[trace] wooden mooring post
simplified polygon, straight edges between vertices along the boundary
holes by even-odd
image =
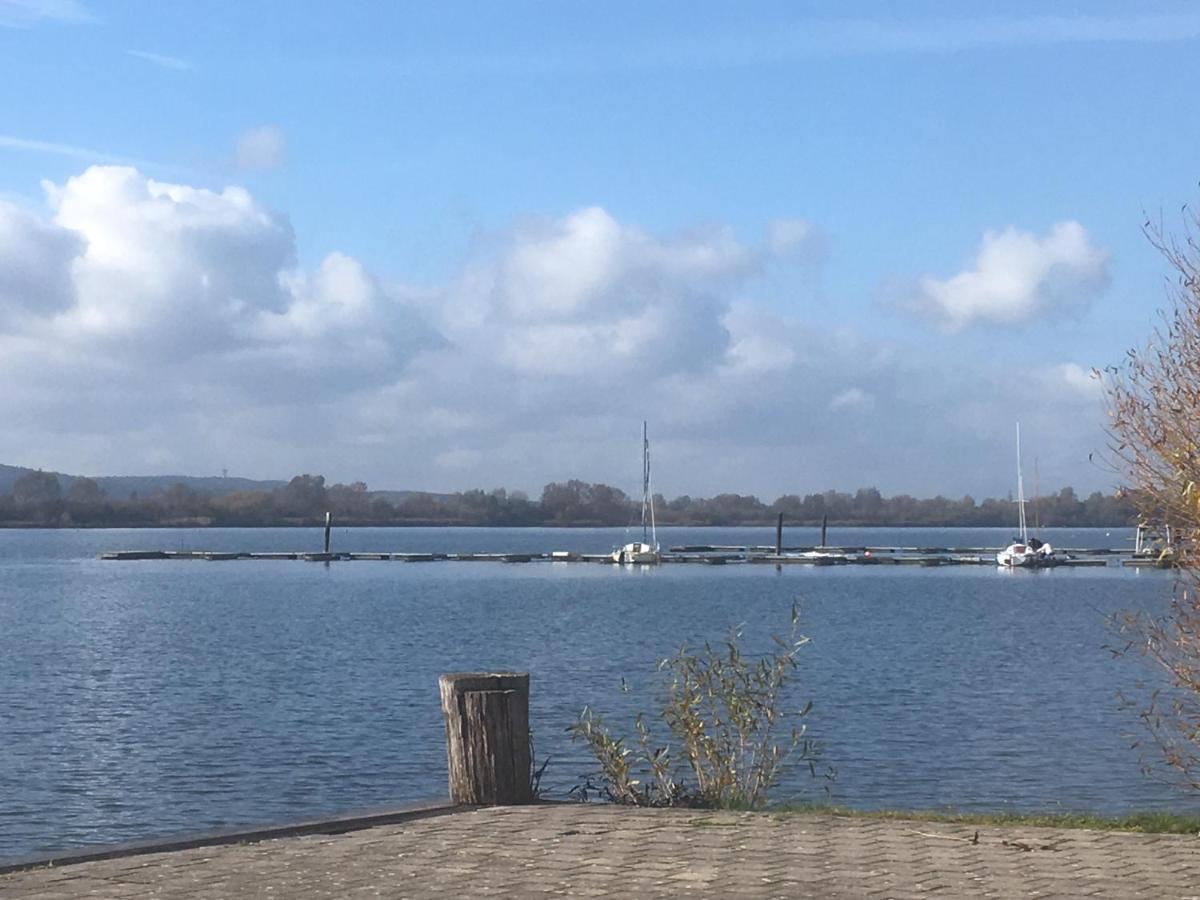
[[[331,512],[327,511],[325,515],[324,536],[324,554],[330,554],[331,522]]]
[[[782,553],[783,512],[778,514],[776,532],[775,555],[779,557]]]
[[[476,805],[515,805],[532,802],[529,714],[529,673],[457,673],[441,675],[439,685],[446,730],[450,796],[453,803]]]

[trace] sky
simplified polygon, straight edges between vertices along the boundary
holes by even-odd
[[[732,492],[774,496],[873,486],[887,494],[1003,496],[1016,489],[1015,423],[1020,421],[1026,484],[1111,491],[1121,480],[1104,462],[1106,410],[1102,385],[1089,375],[1147,340],[1169,298],[1170,269],[1142,232],[1148,218],[1179,234],[1200,186],[1200,118],[1194,89],[1200,10],[1194,3],[544,2],[466,3],[0,0],[0,462],[82,474],[220,474],[283,479],[302,472],[387,490],[525,489],[576,477],[640,493],[642,420],[649,421],[656,490],[670,497]]]

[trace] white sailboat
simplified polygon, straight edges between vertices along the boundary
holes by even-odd
[[[1003,568],[1036,568],[1052,566],[1056,563],[1053,549],[1049,543],[1028,536],[1020,450],[1020,427],[1018,422],[1016,427],[1017,439],[1017,472],[1019,536],[1015,538],[1012,543],[997,554],[997,563]]]
[[[628,543],[612,552],[610,559],[615,563],[624,563],[650,565],[661,563],[661,555],[656,533],[653,499],[650,477],[650,456],[647,427],[647,423],[643,422],[643,495],[641,511],[642,540]]]

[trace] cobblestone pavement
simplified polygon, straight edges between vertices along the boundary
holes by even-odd
[[[154,854],[0,875],[0,896],[6,900],[66,900],[70,898],[353,898],[538,897],[542,896],[907,898],[936,893],[945,897],[1095,897],[1200,898],[1200,837],[1128,834],[1078,830],[980,826],[971,826],[796,814],[787,815],[636,810],[597,805],[548,805],[458,812],[333,836],[312,836]]]

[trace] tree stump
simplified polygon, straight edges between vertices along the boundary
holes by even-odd
[[[532,802],[529,718],[529,675],[525,673],[459,673],[441,675],[439,685],[446,729],[450,795],[452,802],[473,805],[515,805]]]

